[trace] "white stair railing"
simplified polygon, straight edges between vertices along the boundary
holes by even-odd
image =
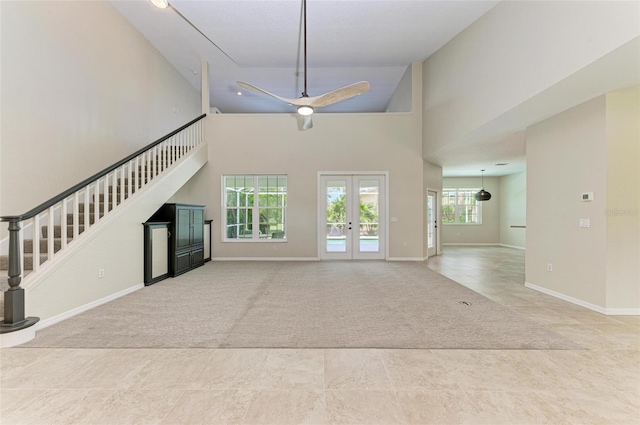
[[[4,294],[4,321],[0,323],[0,334],[23,329],[37,322],[37,318],[24,318],[24,289],[20,287],[26,268],[34,271],[27,278],[32,279],[40,270],[49,266],[54,259],[64,254],[67,248],[81,239],[88,230],[113,213],[116,209],[157,178],[192,150],[204,142],[204,114],[113,165],[76,185],[26,213],[20,215],[0,217],[0,221],[8,222],[9,235],[8,254],[8,277],[9,288]],[[25,240],[24,228],[30,229],[31,239]],[[31,257],[23,256],[25,249],[32,252]]]

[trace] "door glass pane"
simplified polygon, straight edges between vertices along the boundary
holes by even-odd
[[[428,248],[432,248],[434,245],[435,217],[435,212],[434,203],[435,199],[433,195],[429,194],[427,204],[428,236]]]
[[[176,237],[177,241],[177,248],[188,247],[191,243],[191,224],[190,220],[191,214],[191,209],[179,208],[177,210],[177,225],[176,223],[177,233]]]
[[[328,181],[326,186],[327,190],[326,195],[327,214],[326,227],[326,252],[347,252],[346,225],[346,182],[337,180],[335,181]]]
[[[379,182],[376,180],[361,180],[359,186],[359,252],[379,252]]]
[[[192,243],[196,244],[197,243],[202,243],[204,239],[204,211],[199,209],[193,209],[192,212],[192,222],[193,228]]]

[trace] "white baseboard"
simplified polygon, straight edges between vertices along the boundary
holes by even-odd
[[[500,246],[500,244],[496,243],[443,243],[443,246]]]
[[[526,250],[526,248],[524,247],[511,245],[505,244],[499,244],[499,246],[504,247],[515,249],[522,250]]]
[[[525,287],[532,289],[537,291],[554,297],[580,306],[602,314],[606,314],[606,310],[604,307],[598,306],[576,298],[554,291],[544,287],[527,282],[525,282]]]
[[[212,261],[319,261],[319,257],[212,257]]]
[[[427,258],[423,257],[389,257],[388,256],[387,261],[414,261],[421,262],[425,260]]]
[[[612,308],[610,309],[606,309],[606,314],[608,315],[617,316],[615,315],[624,316],[640,316],[640,308],[636,309],[632,309],[624,308],[622,309]]]
[[[34,325],[35,330],[37,331],[67,319],[86,311],[136,291],[140,289],[144,288],[144,284],[142,283],[112,294],[100,299],[49,318],[41,321]]]
[[[321,259],[317,257],[212,257],[212,261],[321,261]],[[385,260],[390,261],[424,261],[427,257],[390,257]]]
[[[525,282],[525,287],[532,289],[537,291],[554,297],[580,306],[602,314],[606,314],[606,310],[604,307],[598,306],[576,298],[554,291],[544,287],[527,282]]]
[[[591,310],[606,315],[640,315],[640,309],[632,309],[634,308],[627,309],[607,308],[595,305],[579,299],[554,291],[525,281],[525,287],[529,288],[554,297],[577,305]]]

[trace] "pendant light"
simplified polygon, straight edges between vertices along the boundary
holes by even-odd
[[[485,169],[481,170],[482,174],[482,189],[478,192],[475,195],[475,199],[478,201],[487,201],[491,199],[491,194],[488,192],[484,190],[483,177],[484,170]]]

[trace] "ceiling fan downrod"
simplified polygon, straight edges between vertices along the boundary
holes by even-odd
[[[308,98],[307,87],[307,25],[306,0],[303,0],[303,33],[304,55],[304,90],[301,95],[302,98]],[[302,105],[297,107],[297,112],[301,115],[306,117],[312,115],[314,112],[314,108],[309,105]]]
[[[302,93],[302,97],[309,97],[307,91],[307,17],[306,0],[303,0],[303,32],[304,54],[304,90]]]

